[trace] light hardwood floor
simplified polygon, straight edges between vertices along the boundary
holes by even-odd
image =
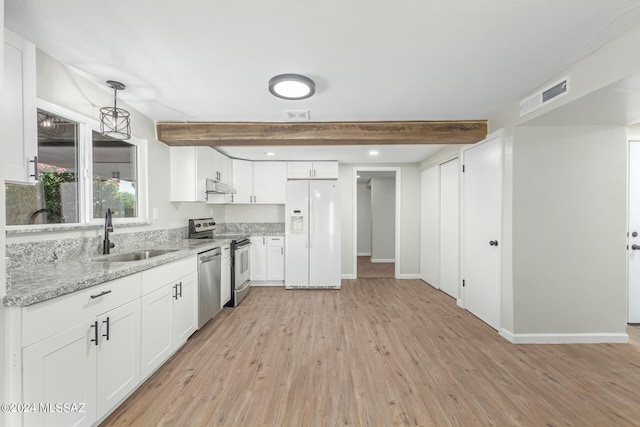
[[[186,345],[101,425],[106,426],[338,426],[477,426],[613,426],[640,425],[640,344],[638,328],[629,328],[633,344],[571,345],[512,345],[471,314],[457,307],[454,300],[419,280],[367,279],[343,281],[343,290],[303,291],[269,287],[254,288],[238,308],[227,308],[192,337]]]
[[[357,275],[359,279],[368,278],[393,278],[395,275],[395,263],[372,263],[369,256],[357,256]]]

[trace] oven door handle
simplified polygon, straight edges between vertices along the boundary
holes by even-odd
[[[240,288],[234,290],[237,292],[241,292],[245,290],[246,288],[250,286],[250,280],[246,280],[241,286]]]

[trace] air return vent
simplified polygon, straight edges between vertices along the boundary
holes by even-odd
[[[569,93],[569,78],[568,76],[554,83],[520,102],[520,115],[521,117]]]
[[[287,120],[294,121],[308,121],[310,118],[309,110],[285,110],[285,115]]]

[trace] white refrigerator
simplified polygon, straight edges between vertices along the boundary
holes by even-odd
[[[286,190],[285,221],[285,288],[332,288],[337,289],[341,287],[341,254],[339,192],[337,180],[288,180]]]

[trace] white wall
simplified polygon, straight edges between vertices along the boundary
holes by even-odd
[[[362,165],[346,164],[339,164],[339,181],[341,196],[341,206],[342,270],[343,276],[348,277],[354,274],[353,267],[354,242],[353,237],[353,206],[354,194],[353,171],[354,167],[365,169],[372,167],[396,167],[400,168],[402,190],[401,195],[401,206],[400,253],[395,256],[400,258],[399,268],[400,277],[419,277],[420,266],[420,171],[417,163],[413,164],[366,164]]]
[[[439,288],[440,274],[440,168],[437,164],[421,172],[421,252],[420,256],[421,262],[421,278],[423,280],[436,288]]]
[[[371,250],[372,221],[371,216],[371,191],[364,182],[362,183],[358,183],[357,190],[357,228],[357,252],[359,256],[371,256]]]
[[[395,212],[396,208],[395,189],[395,178],[387,178],[373,177],[371,181],[371,262],[395,262]]]
[[[524,127],[516,129],[513,156],[513,241],[514,327],[516,334],[565,333],[626,333],[626,134],[624,128],[562,126],[564,127]]]

